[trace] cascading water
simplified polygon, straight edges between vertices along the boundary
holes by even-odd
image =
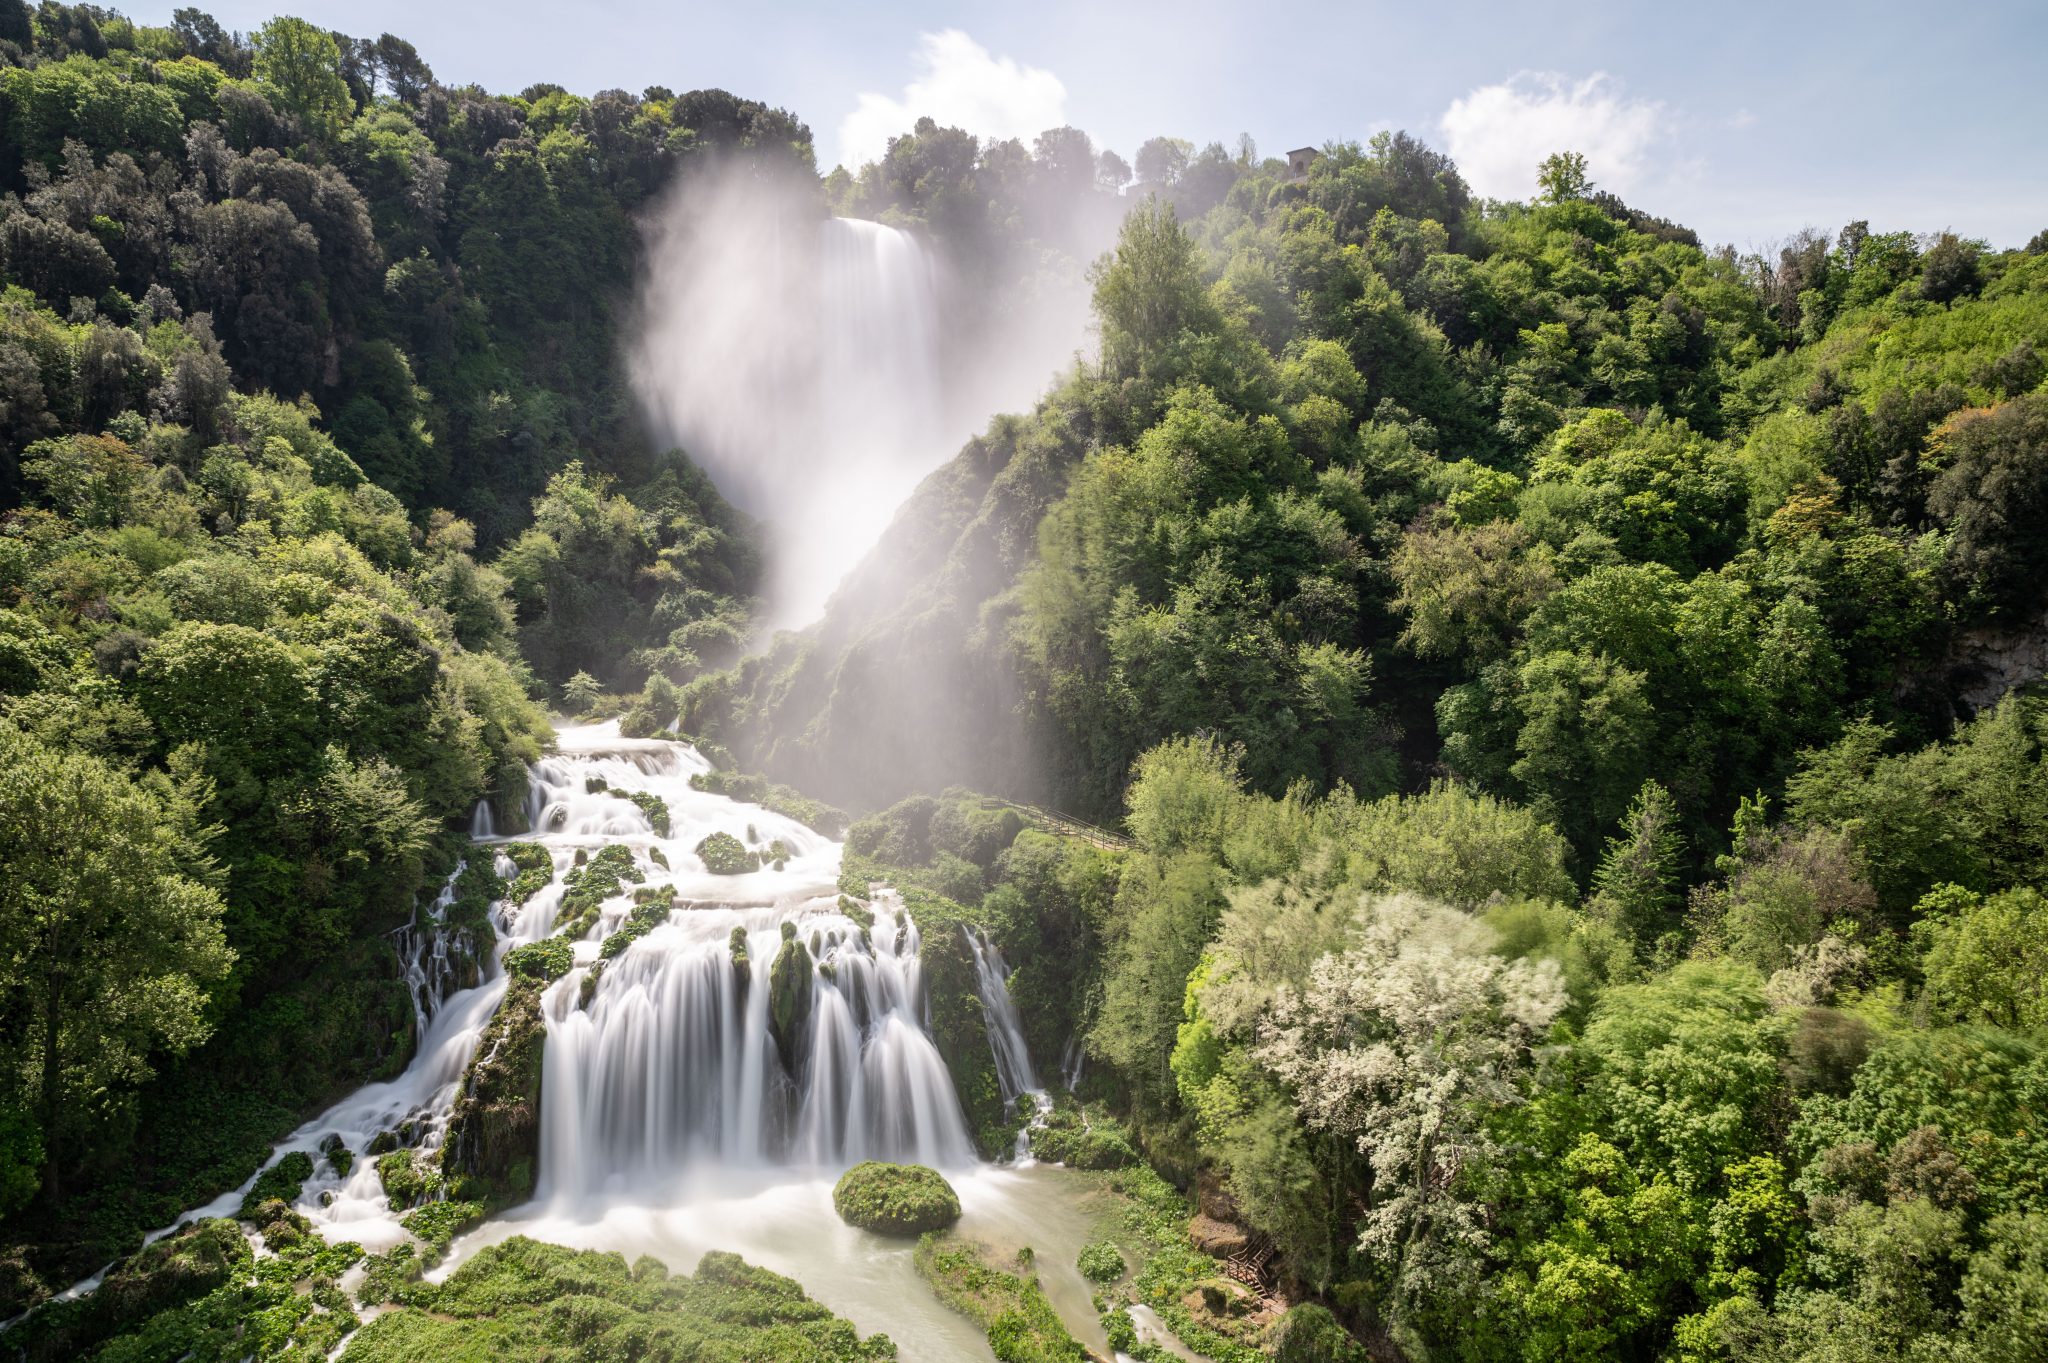
[[[493,906],[498,946],[466,988],[443,919],[454,885],[397,936],[422,1028],[417,1056],[399,1079],[366,1087],[291,1134],[272,1159],[303,1150],[316,1160],[297,1207],[324,1236],[378,1251],[406,1238],[367,1152],[381,1134],[432,1155],[444,1141],[462,1077],[506,989],[502,955],[554,933],[565,895],[564,873],[607,846],[625,846],[643,880],[608,902],[574,949],[576,966],[542,996],[547,1035],[544,1066],[537,1198],[458,1240],[438,1278],[481,1245],[519,1233],[574,1246],[653,1254],[684,1270],[706,1249],[727,1249],[788,1275],[864,1329],[888,1331],[910,1363],[989,1357],[983,1336],[921,1287],[906,1251],[844,1226],[830,1206],[838,1171],[864,1158],[911,1160],[944,1168],[967,1212],[961,1228],[994,1244],[1038,1249],[1046,1289],[1075,1333],[1103,1347],[1086,1283],[1070,1265],[1094,1230],[1094,1212],[1063,1192],[1056,1168],[978,1164],[947,1069],[926,1029],[919,932],[896,895],[878,890],[865,925],[842,908],[837,890],[841,845],[779,814],[689,787],[711,765],[691,748],[666,740],[623,740],[607,725],[562,730],[559,750],[530,773],[529,835],[550,853],[556,878],[519,907]],[[971,940],[1005,1096],[1032,1095],[1037,1085],[994,943]],[[741,875],[712,875],[692,849],[716,831],[781,861]],[[791,942],[803,948],[801,1023],[776,1035],[774,960]],[[602,946],[634,913],[634,892],[672,886],[666,919],[606,959]],[[664,837],[625,792],[659,797],[672,823]],[[345,1176],[320,1157],[335,1136],[359,1157]],[[508,882],[519,869],[487,842],[476,847]],[[247,1184],[194,1214],[233,1215]],[[734,962],[736,928],[746,964]]]
[[[1029,1131],[1052,1110],[1052,1096],[1038,1081],[1022,1031],[1021,1021],[1008,988],[1010,972],[996,944],[978,932],[968,935],[976,965],[978,991],[1005,1104],[1014,1105],[1029,1098],[1036,1112],[1030,1123],[1018,1133],[1014,1156],[1021,1161],[1030,1158]]]
[[[548,1034],[544,1070],[539,1196],[555,1204],[609,1191],[644,1191],[690,1177],[694,1166],[800,1166],[835,1171],[864,1158],[907,1160],[953,1168],[972,1166],[975,1155],[948,1072],[924,1027],[918,932],[892,896],[876,896],[871,926],[841,912],[836,889],[838,846],[791,820],[690,789],[688,777],[710,767],[686,748],[659,741],[621,745],[615,754],[542,763],[533,780],[536,823],[545,838],[599,840],[629,845],[648,885],[673,885],[680,908],[605,964],[587,1003],[583,991],[603,933],[618,928],[632,907],[622,898],[578,951],[580,964],[543,998]],[[779,840],[790,853],[783,870],[722,877],[700,869],[691,847],[718,831],[767,849]],[[770,1018],[776,960],[790,941],[805,954],[801,983],[784,992],[801,1026],[778,1042]],[[654,837],[635,805],[583,792],[590,781],[659,795],[671,812],[671,836]]]

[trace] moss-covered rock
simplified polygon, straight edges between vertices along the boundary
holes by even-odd
[[[235,1221],[222,1218],[201,1220],[147,1246],[109,1270],[98,1291],[76,1299],[50,1304],[8,1331],[0,1344],[0,1352],[37,1363],[86,1357],[103,1341],[132,1329],[157,1314],[209,1295],[246,1270],[254,1257],[252,1247]]]
[[[634,941],[667,922],[674,899],[674,890],[671,885],[654,886],[635,890],[635,906],[619,929],[608,935],[600,947],[600,960],[609,960],[622,952]]]
[[[671,813],[665,801],[651,792],[614,790],[613,794],[638,806],[647,818],[653,832],[659,837],[668,838],[672,832]]]
[[[378,1157],[376,1167],[380,1183],[393,1208],[407,1208],[419,1206],[439,1191],[443,1181],[440,1173],[430,1161],[430,1157],[415,1149],[403,1149]]]
[[[338,1133],[333,1133],[322,1140],[320,1148],[325,1162],[336,1175],[345,1178],[352,1169],[355,1158],[354,1152],[348,1148]]]
[[[285,1155],[277,1163],[262,1171],[244,1198],[237,1215],[241,1220],[253,1219],[258,1205],[273,1199],[289,1203],[298,1199],[304,1182],[314,1173],[313,1161],[307,1153],[294,1151]]]
[[[1121,1169],[1135,1164],[1139,1157],[1122,1126],[1103,1112],[1092,1110],[1086,1113],[1063,1108],[1030,1132],[1030,1149],[1035,1159],[1083,1170]]]
[[[736,875],[749,873],[759,869],[759,858],[751,852],[733,835],[715,831],[698,842],[694,851],[709,873],[720,875]]]
[[[367,1324],[349,1343],[345,1363],[404,1363],[424,1359],[499,1359],[673,1357],[715,1359],[804,1360],[808,1363],[865,1363],[896,1357],[886,1336],[860,1337],[856,1329],[807,1297],[798,1283],[716,1250],[703,1256],[694,1275],[672,1275],[657,1261],[646,1257],[631,1265],[619,1254],[578,1251],[515,1236],[480,1252],[437,1287],[414,1281],[416,1260],[395,1256],[373,1266],[373,1281],[405,1304]]]
[[[742,802],[757,804],[795,820],[828,837],[838,838],[846,831],[849,820],[844,811],[809,798],[792,789],[758,776],[715,770],[691,776],[689,785],[696,790],[725,795]]]
[[[919,1242],[915,1256],[916,1268],[942,1302],[981,1326],[999,1363],[1087,1363],[1091,1355],[1067,1329],[1032,1273],[1027,1250],[1013,1265],[999,1264],[990,1249],[949,1235],[929,1235]]]
[[[1009,1128],[979,992],[977,971],[967,933],[965,910],[957,903],[924,893],[912,892],[905,896],[922,935],[919,956],[926,991],[933,1041],[952,1076],[968,1125],[984,1155],[992,1157],[1008,1153],[1002,1133]]]
[[[610,844],[588,858],[580,848],[576,855],[580,859],[564,877],[565,893],[558,913],[556,937],[572,940],[582,937],[598,920],[604,902],[624,892],[627,885],[643,883],[645,876],[634,863],[632,851],[622,844]]]
[[[531,983],[546,984],[566,974],[574,966],[574,947],[569,940],[561,936],[554,936],[515,948],[506,954],[503,960],[504,970],[515,979]]]
[[[517,873],[506,889],[506,897],[516,905],[523,905],[537,892],[552,882],[554,875],[553,857],[549,850],[537,843],[504,843],[495,849],[514,863]]]
[[[495,1206],[521,1200],[532,1193],[538,1163],[542,1077],[546,1035],[540,983],[515,976],[509,983],[505,998],[486,1030],[460,1086],[441,1154],[441,1170],[446,1178],[477,1181]]]
[[[871,1161],[856,1165],[842,1176],[834,1188],[834,1208],[845,1222],[860,1229],[888,1235],[917,1235],[951,1226],[962,1213],[955,1191],[937,1171],[921,1165],[905,1165]]]
[[[796,936],[793,924],[785,922],[782,926],[784,940],[770,968],[769,1027],[786,1067],[793,1073],[801,1068],[807,1052],[813,996],[813,957],[803,941]]]

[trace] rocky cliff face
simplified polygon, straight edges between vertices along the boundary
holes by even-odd
[[[2030,619],[2002,626],[1983,626],[1960,635],[1948,661],[1947,674],[1959,698],[1974,711],[1988,708],[2010,691],[2048,678],[2048,607]]]

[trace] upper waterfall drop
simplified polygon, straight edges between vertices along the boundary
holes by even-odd
[[[768,527],[767,625],[794,628],[811,622],[921,479],[949,456],[973,420],[949,429],[938,271],[931,250],[912,232],[867,220],[817,217],[816,197],[743,182],[677,200],[656,220],[632,364],[633,384],[656,429],[711,473],[721,493]]]

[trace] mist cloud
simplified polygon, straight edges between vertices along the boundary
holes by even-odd
[[[1570,150],[1585,154],[1591,176],[1600,187],[1625,192],[1644,180],[1653,167],[1655,154],[1671,135],[1673,125],[1665,106],[1657,101],[1629,98],[1620,82],[1600,71],[1577,81],[1558,73],[1523,71],[1500,83],[1482,86],[1453,101],[1441,119],[1448,151],[1477,194],[1499,199],[1528,199],[1536,192],[1539,163],[1555,152]]]
[[[958,127],[987,139],[1029,138],[1047,129],[1065,124],[1065,86],[1052,71],[1022,65],[1010,57],[996,57],[962,30],[952,29],[921,35],[914,57],[919,73],[897,98],[874,92],[861,93],[855,109],[842,119],[839,130],[839,162],[851,170],[886,153],[888,139],[909,129],[918,117],[929,115],[941,125]]]

